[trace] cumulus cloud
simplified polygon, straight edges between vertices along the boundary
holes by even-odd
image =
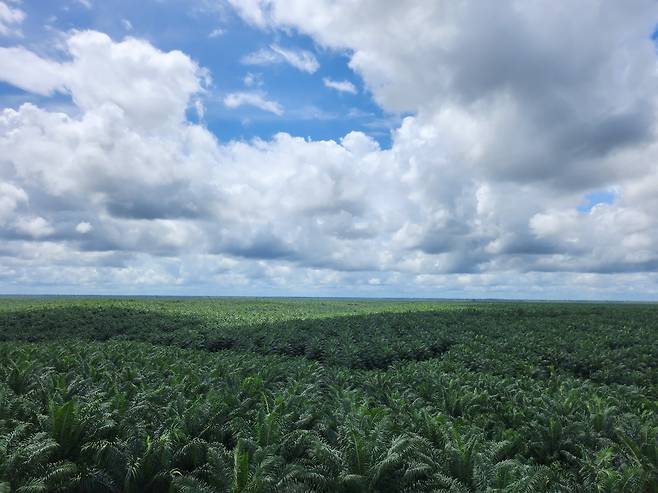
[[[0,76],[1,80],[27,91],[46,96],[51,95],[56,91],[65,92],[62,74],[62,67],[59,63],[45,59],[23,48],[8,47],[0,47]]]
[[[20,27],[26,16],[24,12],[19,8],[10,6],[5,2],[0,2],[0,36],[20,36],[22,35]]]
[[[204,126],[186,120],[186,111],[203,93],[209,75],[184,53],[161,51],[144,40],[115,41],[96,31],[70,34],[64,59],[47,59],[21,46],[0,49],[0,79],[39,94],[68,93],[79,112],[69,115],[28,104],[1,113],[0,119],[0,229],[3,239],[0,279],[69,279],[71,285],[96,286],[132,284],[209,287],[232,286],[226,294],[242,291],[311,293],[382,293],[546,297],[617,297],[658,295],[658,197],[658,139],[656,135],[656,49],[651,37],[658,14],[654,1],[637,0],[622,7],[615,1],[553,2],[549,10],[542,2],[381,2],[258,0],[236,3],[236,11],[256,27],[268,30],[297,30],[324,47],[349,53],[351,67],[384,111],[411,113],[392,131],[390,148],[383,149],[366,134],[352,131],[339,140],[315,141],[281,133],[268,140],[222,142]],[[226,94],[226,106],[252,105],[279,115],[284,109],[257,91]],[[578,210],[589,193],[614,188],[615,201]],[[263,63],[293,63],[271,47],[260,55]]]
[[[543,2],[482,4],[478,2],[437,2],[420,5],[414,2],[319,2],[312,5],[290,0],[262,0],[251,4],[261,12],[242,15],[247,22],[272,29],[296,29],[328,48],[350,51],[350,64],[385,110],[414,112],[395,133],[392,153],[409,167],[403,176],[414,184],[410,198],[422,213],[420,221],[411,220],[404,228],[404,244],[437,258],[448,257],[456,270],[487,270],[506,266],[522,270],[564,268],[579,270],[623,269],[618,246],[595,247],[602,232],[591,223],[613,220],[598,209],[593,214],[579,215],[575,209],[589,191],[608,186],[620,186],[625,197],[607,209],[624,212],[626,218],[643,216],[648,198],[631,201],[624,189],[635,189],[648,180],[655,185],[655,172],[656,70],[656,51],[651,36],[658,18],[656,3],[639,0],[627,9],[612,1],[594,0],[575,5],[565,3],[547,10]],[[555,230],[553,235],[538,234],[550,225]],[[646,223],[643,231],[657,241]],[[626,234],[620,223],[614,234]]]
[[[0,225],[4,225],[12,216],[18,205],[23,202],[27,202],[27,195],[23,189],[15,186],[10,183],[0,182]]]
[[[188,57],[179,51],[164,53],[159,51],[147,42],[131,38],[115,43],[105,34],[92,31],[83,31],[72,34],[67,40],[66,45],[70,59],[61,61],[45,59],[22,47],[0,48],[0,79],[28,91],[44,95],[60,92],[70,94],[75,104],[83,111],[91,111],[104,107],[109,111],[122,111],[133,122],[149,128],[183,121],[190,96],[200,91],[207,78],[206,74]]]
[[[354,84],[347,80],[339,81],[330,78],[326,77],[323,80],[324,86],[336,90],[340,92],[348,92],[346,93],[356,94],[357,90]]]
[[[34,217],[26,217],[18,218],[15,224],[16,229],[20,232],[36,238],[47,236],[53,233],[54,229],[47,220],[39,216]]]
[[[237,108],[244,105],[252,106],[278,115],[282,115],[284,111],[283,106],[279,103],[272,100],[268,100],[265,94],[261,91],[240,91],[227,94],[224,99],[224,104],[230,108]]]
[[[249,22],[259,27],[266,27],[267,21],[263,11],[263,5],[260,0],[229,0],[230,5],[234,7],[239,14]]]
[[[0,148],[2,177],[9,183],[2,209],[18,220],[6,225],[5,236],[13,242],[26,242],[25,238],[11,239],[14,230],[38,239],[47,237],[79,252],[123,252],[161,256],[207,254],[255,260],[283,260],[326,268],[377,266],[372,257],[350,244],[356,239],[376,244],[379,224],[387,223],[391,202],[382,197],[394,176],[377,157],[379,146],[364,134],[351,133],[341,141],[312,142],[280,133],[272,141],[232,142],[221,145],[207,129],[180,119],[181,105],[169,104],[169,123],[143,124],[151,115],[151,107],[143,108],[139,91],[133,94],[134,99],[117,102],[116,95],[96,99],[87,96],[88,89],[68,82],[83,79],[81,72],[89,75],[88,85],[98,83],[78,60],[59,62],[42,58],[21,48],[46,67],[54,63],[71,64],[62,83],[80,109],[79,116],[49,111],[27,103],[16,109],[5,109],[0,118]],[[173,79],[202,78],[202,73],[194,63],[171,63],[169,55],[150,47],[144,51],[151,56],[138,66],[131,61],[112,56],[111,73],[148,78],[153,87],[168,93],[167,82]],[[67,43],[85,54],[86,44],[110,39],[96,33],[74,33]],[[180,96],[192,100],[186,84],[182,84],[177,95],[165,94],[177,103]],[[108,41],[105,63],[124,42]],[[254,103],[243,95],[227,99],[229,105]],[[20,210],[21,204],[29,202],[30,210]],[[156,101],[164,98],[159,94],[151,95]],[[186,66],[188,74],[177,72]]]
[[[248,65],[268,65],[280,63],[286,63],[301,71],[312,74],[318,70],[320,65],[315,56],[310,52],[306,50],[296,50],[284,48],[276,44],[272,44],[268,49],[262,49],[248,54],[242,58],[242,63]]]
[[[637,0],[630,9],[612,1],[594,0],[548,10],[542,1],[523,6],[510,1],[484,5],[477,2],[434,2],[423,6],[413,2],[342,1],[307,4],[303,2],[270,0],[259,2],[260,17],[273,26],[293,27],[331,48],[351,50],[350,66],[361,75],[377,101],[387,110],[417,112],[419,121],[429,120],[447,106],[477,126],[476,145],[482,149],[477,163],[493,178],[519,180],[552,180],[583,187],[595,174],[586,172],[593,160],[600,159],[623,147],[646,143],[651,139],[654,114],[655,47],[650,38],[656,24],[656,3]]]

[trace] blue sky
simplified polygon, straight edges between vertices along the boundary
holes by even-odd
[[[163,50],[181,50],[211,72],[212,84],[204,98],[206,125],[222,140],[261,138],[269,139],[278,132],[286,132],[316,140],[338,139],[353,130],[360,130],[372,136],[385,147],[390,145],[390,131],[398,125],[402,115],[386,113],[376,104],[358,76],[348,67],[349,55],[345,50],[327,49],[320,47],[310,38],[293,31],[269,32],[252,27],[227,7],[201,2],[191,7],[191,2],[146,0],[142,2],[119,0],[108,2],[83,2],[73,0],[57,2],[24,1],[20,7],[28,14],[23,28],[26,44],[42,52],[50,52],[53,29],[64,32],[74,29],[90,29],[104,32],[116,39],[132,36],[148,40]],[[273,43],[287,49],[310,51],[317,59],[320,67],[313,73],[306,73],[286,63],[248,65],[241,61],[251,53],[268,49]],[[222,102],[223,94],[250,89],[264,91],[268,98],[281,104],[285,110],[281,116],[252,107],[227,108]],[[25,100],[26,93],[3,83],[0,90],[8,106],[16,106]],[[358,93],[341,92],[325,87],[323,78],[339,81],[351,81]],[[251,75],[255,82],[250,88],[245,85],[245,78]],[[44,98],[52,105],[53,98]],[[68,99],[60,95],[61,103]]]
[[[383,0],[148,0],[142,2],[86,0],[0,0],[0,293],[258,295],[590,299],[658,299],[658,58],[655,44],[658,6],[654,0],[638,0],[631,5],[611,0],[514,2]]]
[[[613,204],[615,199],[615,195],[614,191],[608,190],[598,190],[586,194],[583,203],[577,206],[578,211],[582,213],[589,213],[592,209],[594,207],[599,204]]]

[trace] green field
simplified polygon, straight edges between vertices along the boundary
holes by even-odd
[[[0,491],[237,492],[545,492],[658,492],[658,305],[270,299],[126,299],[0,298]]]

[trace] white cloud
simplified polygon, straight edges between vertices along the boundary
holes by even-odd
[[[20,232],[31,236],[35,238],[39,238],[50,235],[54,232],[54,229],[47,220],[39,216],[33,217],[21,217],[16,220],[15,225],[16,229]]]
[[[133,26],[130,20],[123,18],[125,19],[121,19],[121,23],[125,30],[127,31],[131,31],[133,30]]]
[[[262,5],[262,0],[228,0],[229,3],[238,11],[241,16],[249,22],[259,27],[265,27],[266,23],[266,18],[263,14]]]
[[[209,38],[215,38],[223,36],[225,34],[225,30],[221,28],[216,28],[212,30],[208,35]]]
[[[262,49],[250,53],[244,56],[241,60],[242,63],[246,65],[266,65],[273,64],[281,62],[281,58],[277,54],[271,50],[267,49]]]
[[[253,73],[250,72],[245,75],[243,79],[245,86],[250,87],[254,87],[254,86],[258,87],[263,85],[262,75]]]
[[[0,112],[0,234],[3,240],[2,285],[49,283],[92,286],[195,286],[202,292],[286,292],[307,293],[559,297],[655,297],[658,293],[658,197],[658,139],[656,135],[656,52],[649,36],[658,13],[652,1],[618,7],[616,2],[587,0],[585,7],[564,1],[546,10],[541,3],[417,2],[281,2],[245,2],[240,14],[265,29],[296,29],[312,36],[315,42],[350,54],[350,64],[385,110],[413,112],[394,126],[390,148],[384,149],[364,133],[351,132],[338,141],[315,141],[281,133],[269,140],[227,142],[186,118],[185,111],[203,95],[205,72],[182,52],[163,52],[141,40],[114,41],[98,32],[71,33],[66,59],[47,59],[21,47],[0,50],[0,78],[36,94],[70,93],[77,110],[66,114],[30,104]],[[279,115],[284,109],[260,92],[250,90],[226,95],[226,106],[252,105]],[[616,200],[583,213],[576,210],[588,193],[614,188]],[[94,226],[84,234],[79,229],[84,222]]]
[[[51,95],[56,91],[65,92],[64,77],[64,67],[56,62],[44,59],[23,48],[7,47],[0,47],[0,79],[21,89],[43,95]]]
[[[78,223],[75,228],[76,232],[77,232],[81,234],[85,234],[89,232],[93,229],[92,225],[88,222],[82,222]]]
[[[273,113],[277,115],[282,115],[284,111],[283,107],[277,101],[268,100],[263,92],[257,91],[241,91],[227,94],[224,99],[224,104],[230,108],[237,108],[244,105],[251,106]]]
[[[25,19],[26,15],[21,9],[11,6],[4,2],[0,1],[0,36],[21,36],[22,34],[20,28],[21,25]]]
[[[0,182],[0,226],[5,225],[13,215],[19,204],[27,202],[28,198],[26,193],[23,189],[9,183],[4,182]]]
[[[357,90],[354,84],[349,81],[345,80],[341,81],[333,80],[329,78],[325,77],[323,80],[324,86],[336,90],[340,92],[348,92],[346,93],[356,94]]]
[[[263,49],[250,53],[242,58],[242,63],[248,65],[267,65],[281,63],[286,63],[301,71],[309,73],[314,73],[319,69],[320,65],[316,58],[311,52],[304,50],[295,50],[282,48],[281,46],[274,44],[267,49]]]
[[[315,56],[311,52],[304,50],[295,50],[285,49],[275,44],[270,47],[272,51],[279,55],[283,60],[292,66],[302,71],[309,73],[313,73],[318,70],[320,65]]]
[[[630,190],[639,190],[639,183],[657,183],[654,169],[656,102],[656,52],[650,37],[658,18],[658,6],[652,1],[639,1],[629,10],[612,1],[593,0],[577,5],[565,4],[547,11],[542,1],[524,5],[506,1],[484,6],[479,2],[417,4],[413,2],[316,2],[312,7],[303,2],[268,0],[257,2],[260,13],[244,17],[247,21],[258,16],[260,25],[273,29],[295,29],[314,38],[319,44],[351,53],[350,64],[386,111],[414,111],[395,132],[392,151],[399,163],[409,163],[403,177],[411,188],[410,199],[418,209],[409,215],[404,244],[428,253],[449,269],[498,269],[504,266],[522,270],[567,268],[555,255],[569,255],[568,268],[577,270],[649,269],[653,265],[620,261],[618,243],[597,248],[596,216],[604,211],[627,211],[624,217],[642,217],[649,200],[647,196],[631,202]],[[625,198],[609,207],[596,207],[596,214],[578,215],[574,209],[591,190],[619,186]],[[644,223],[643,230],[656,243],[655,227]],[[648,243],[646,236],[633,236],[636,245]],[[626,234],[620,223],[614,234]]]
[[[48,96],[56,91],[70,93],[76,105],[84,111],[95,110],[104,107],[108,112],[110,106],[124,113],[133,121],[148,127],[158,126],[183,121],[190,95],[199,91],[205,82],[203,71],[183,53],[176,51],[161,53],[145,41],[129,38],[115,44],[107,35],[92,31],[75,32],[68,38],[66,46],[71,59],[62,61],[45,59],[22,47],[0,48],[0,79],[28,91]]]
[[[205,107],[201,100],[197,98],[194,102],[194,107],[197,114],[198,119],[203,122],[205,115]]]

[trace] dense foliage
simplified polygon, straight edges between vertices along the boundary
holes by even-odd
[[[302,300],[63,300],[7,299],[0,301],[0,491],[243,492],[422,492],[426,491],[479,492],[658,492],[658,305],[387,302]]]

